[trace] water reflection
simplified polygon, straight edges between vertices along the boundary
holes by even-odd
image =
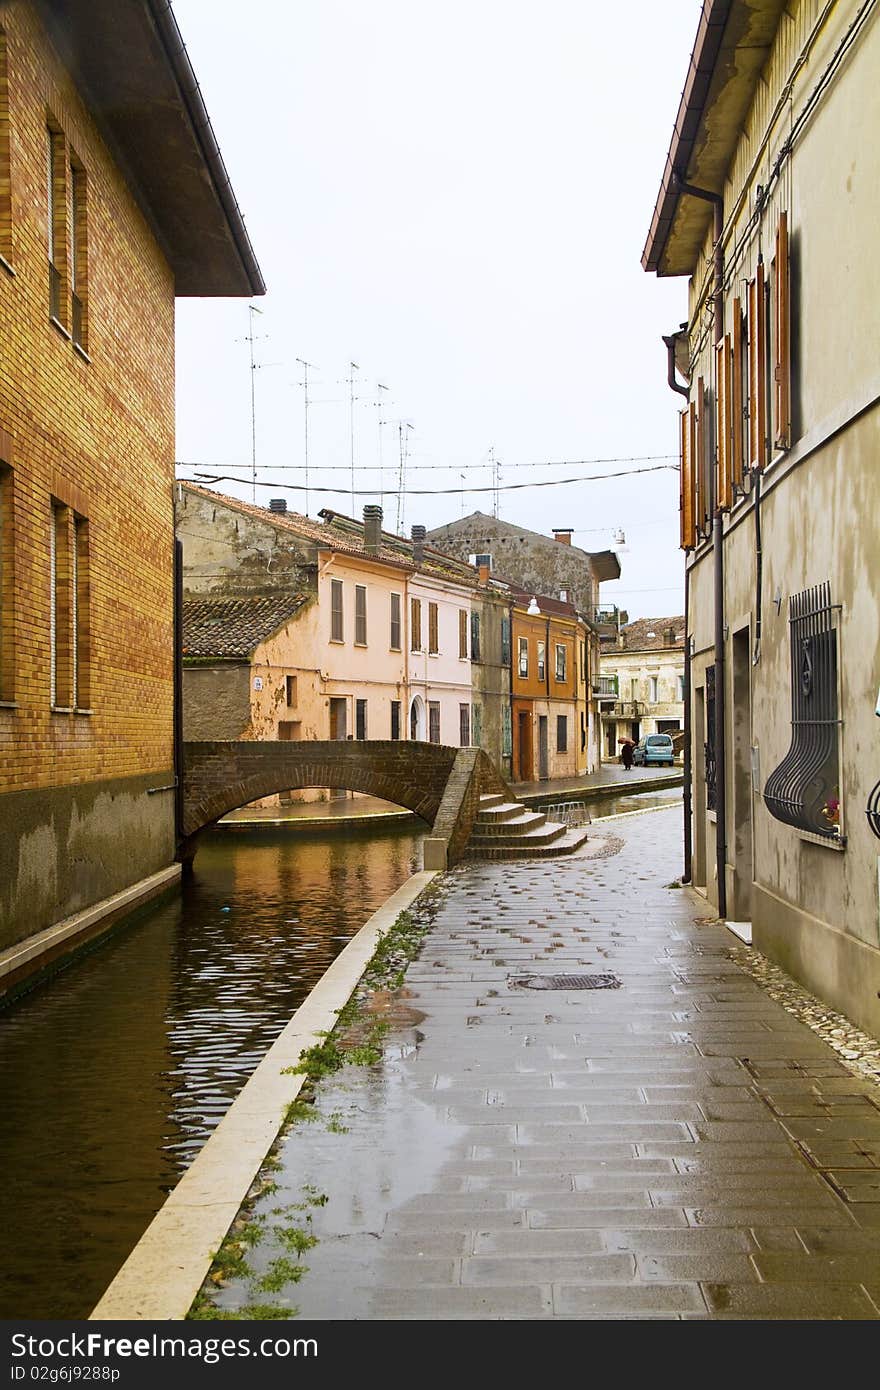
[[[136,924],[0,1015],[4,1047],[0,1056],[0,1146],[4,1155],[7,1216],[0,1296],[0,1316],[75,1317],[87,1314],[150,1219],[288,1018],[355,930],[420,864],[420,835],[411,831],[306,838],[262,827],[252,833],[216,834],[198,850],[194,875],[179,898],[146,914]]]

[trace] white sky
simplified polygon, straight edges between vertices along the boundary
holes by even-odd
[[[291,509],[305,511],[305,494],[276,486],[304,482],[302,358],[314,363],[309,456],[310,514],[326,505],[351,514],[349,362],[357,362],[355,421],[357,487],[377,490],[354,505],[379,500],[377,382],[387,383],[385,418],[411,421],[404,530],[417,520],[430,527],[493,504],[491,493],[418,497],[414,489],[490,486],[489,447],[501,461],[501,485],[606,472],[629,464],[530,469],[531,462],[677,454],[678,398],[668,389],[662,337],[686,318],[686,282],[646,275],[639,266],[701,8],[700,0],[543,0],[541,6],[516,0],[309,0],[175,0],[175,11],[268,287],[255,321],[257,500],[286,494]],[[539,531],[573,526],[575,543],[595,551],[610,546],[614,527],[627,531],[621,581],[602,585],[603,602],[619,602],[633,618],[682,612],[677,472],[664,471],[618,479],[499,493],[501,517]],[[251,420],[246,301],[181,300],[178,307],[178,458],[243,477],[243,485],[217,484],[224,491],[250,498]],[[385,488],[397,483],[398,427],[389,422],[382,432]],[[396,529],[396,487],[384,498],[386,527]]]

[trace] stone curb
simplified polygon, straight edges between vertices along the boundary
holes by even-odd
[[[347,1002],[380,941],[399,915],[418,898],[436,874],[424,871],[414,874],[374,913],[343,949],[289,1021],[151,1223],[89,1316],[94,1320],[179,1320],[186,1317],[217,1252],[282,1124],[286,1107],[297,1098],[306,1076],[284,1074],[284,1069],[296,1065],[305,1049],[321,1041],[319,1033],[335,1026],[338,1011]]]

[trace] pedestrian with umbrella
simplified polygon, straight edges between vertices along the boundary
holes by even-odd
[[[633,767],[633,753],[634,745],[633,740],[627,738],[622,740],[621,755],[621,760],[625,769],[628,771]]]

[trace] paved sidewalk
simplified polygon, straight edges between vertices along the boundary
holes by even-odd
[[[727,956],[731,939],[690,891],[667,887],[679,872],[680,808],[605,823],[608,858],[462,865],[447,877],[432,929],[407,976],[405,1008],[381,1066],[345,1069],[319,1086],[318,1122],[296,1124],[282,1145],[276,1191],[256,1205],[271,1227],[292,1204],[320,1242],[304,1254],[305,1276],[271,1296],[308,1319],[877,1318],[880,1307],[880,1090],[850,1073],[821,1039],[777,1004]],[[619,989],[523,989],[523,978],[565,974],[616,975]],[[290,1251],[271,1234],[247,1254],[257,1276]],[[216,1302],[227,1309],[267,1298],[242,1280],[220,1291]]]

